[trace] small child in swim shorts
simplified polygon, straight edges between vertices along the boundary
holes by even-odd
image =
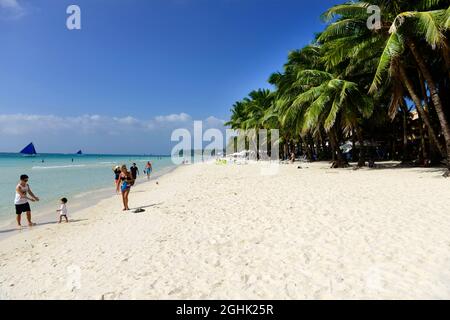
[[[68,219],[68,214],[67,205],[66,205],[68,201],[67,198],[63,198],[59,201],[61,201],[61,204],[60,209],[59,209],[56,211],[60,213],[59,222],[57,222],[61,224],[63,216],[65,219],[67,224],[69,222]]]

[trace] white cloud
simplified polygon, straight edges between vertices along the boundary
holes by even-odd
[[[21,9],[21,7],[18,2],[17,0],[0,0],[0,7],[8,9]]]
[[[114,117],[113,120],[118,122],[122,124],[129,125],[137,124],[140,122],[136,118],[129,116],[121,118]]]
[[[174,114],[163,116],[158,116],[154,119],[158,122],[162,122],[160,123],[167,122],[173,123],[176,122],[183,122],[190,121],[191,119],[191,118],[188,114],[184,113],[179,113],[181,114]]]
[[[146,151],[166,153],[171,150],[172,143],[170,139],[171,132],[178,128],[185,128],[191,130],[193,126],[193,118],[184,112],[179,114],[163,115],[148,119],[139,119],[132,116],[116,117],[97,115],[82,115],[73,117],[52,115],[22,114],[0,114],[0,151],[11,151],[19,149],[25,143],[33,141],[39,144],[42,152],[67,152],[73,149],[80,148],[87,149],[87,152],[138,153]],[[224,129],[223,121],[212,116],[203,120],[203,130],[210,128]]]
[[[212,127],[216,126],[218,127],[222,126],[223,127],[226,121],[215,117],[213,116],[211,116],[205,119],[206,124]]]
[[[4,18],[13,19],[18,18],[24,15],[25,11],[24,7],[20,4],[18,0],[0,0],[0,18]]]
[[[119,117],[113,117],[98,115],[84,115],[72,117],[67,117],[52,115],[20,114],[0,114],[0,134],[5,135],[27,135],[31,133],[44,131],[48,133],[55,132],[62,130],[75,130],[79,133],[110,132],[113,127],[113,131],[121,131],[130,129],[144,131],[172,128],[176,128],[191,125],[193,121],[192,117],[184,112],[179,114],[161,115],[151,119],[145,120],[141,120],[131,116]],[[224,125],[225,121],[212,116],[203,120],[205,127],[215,127],[222,129]]]
[[[120,131],[130,127],[140,128],[145,127],[145,122],[136,119],[130,116],[121,118],[117,117],[112,117],[97,115],[85,115],[73,117],[64,117],[52,115],[40,115],[18,114],[0,115],[0,134],[19,135],[28,135],[32,133],[36,133],[45,132],[49,134],[66,130],[74,130],[78,133],[87,134],[111,132],[111,130],[116,131]]]

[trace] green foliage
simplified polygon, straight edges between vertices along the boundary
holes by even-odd
[[[400,65],[416,80],[411,81],[416,87],[417,92],[422,92],[418,78],[416,62],[408,48],[408,43],[412,41],[420,44],[420,52],[425,60],[429,64],[437,83],[445,85],[450,82],[449,75],[442,70],[443,61],[449,63],[448,50],[448,40],[450,25],[450,4],[448,0],[374,0],[369,3],[364,1],[351,1],[331,7],[321,17],[329,25],[308,47],[290,53],[283,71],[272,74],[268,82],[274,86],[274,91],[263,90],[253,91],[244,99],[233,106],[231,119],[228,124],[235,129],[264,128],[277,128],[281,130],[285,142],[296,136],[314,135],[329,131],[340,132],[345,136],[355,130],[361,130],[364,124],[378,125],[381,119],[394,118],[401,103],[410,98],[398,76],[398,69]],[[380,30],[370,30],[367,26],[367,20],[371,14],[368,8],[373,5],[379,6],[382,14]],[[429,96],[421,96],[424,101]]]

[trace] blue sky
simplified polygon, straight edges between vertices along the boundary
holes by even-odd
[[[324,26],[319,17],[326,8],[340,1],[324,0],[316,1],[288,0],[16,0],[0,0],[0,39],[2,46],[0,53],[0,151],[13,151],[32,140],[45,152],[69,152],[73,149],[84,148],[89,152],[138,153],[170,153],[170,129],[197,120],[208,120],[211,126],[221,126],[221,120],[228,119],[230,106],[253,89],[268,86],[266,81],[271,73],[281,69],[289,51],[306,45]],[[81,7],[82,30],[69,31],[66,27],[66,9],[72,3]]]

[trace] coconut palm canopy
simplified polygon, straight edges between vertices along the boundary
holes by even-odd
[[[450,171],[450,0],[375,0],[370,3],[362,1],[350,1],[333,7],[323,13],[322,19],[328,23],[326,29],[315,37],[308,46],[290,53],[283,71],[272,74],[268,81],[275,89],[252,91],[249,96],[234,104],[229,125],[235,129],[250,129],[275,128],[280,130],[281,157],[287,158],[290,153],[304,154],[311,159],[332,159],[335,167],[346,166],[348,159],[357,160],[360,166],[364,166],[367,160],[383,160],[394,159],[421,165],[445,163]],[[374,17],[373,5],[380,10],[379,21],[374,28],[367,23]],[[348,154],[344,155],[340,146],[351,140],[354,147]]]

